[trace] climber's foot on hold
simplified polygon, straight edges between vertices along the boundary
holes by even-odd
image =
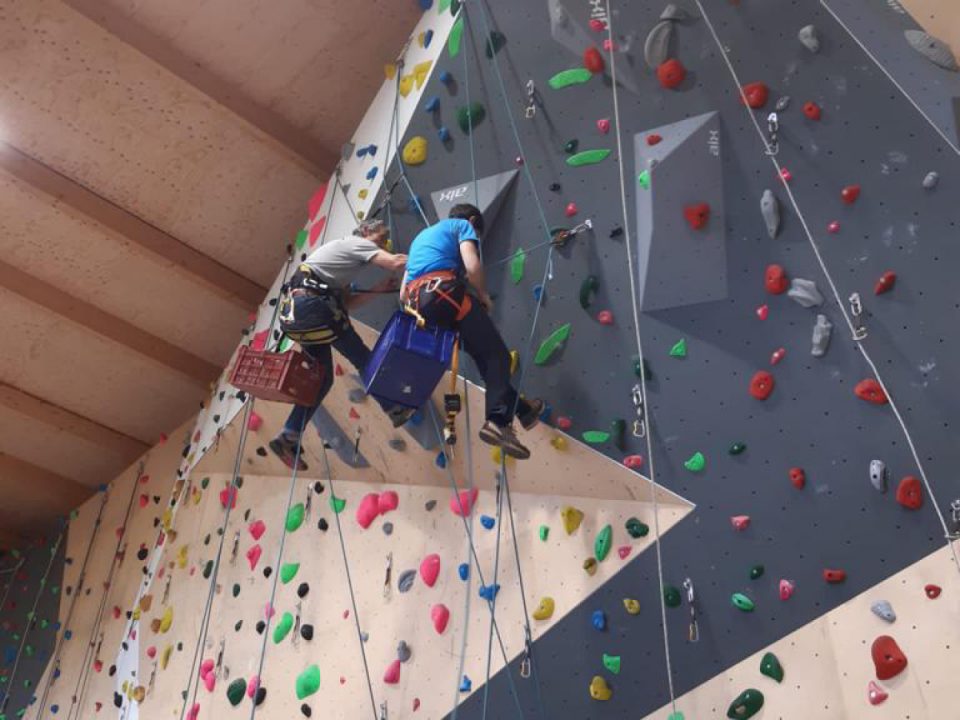
[[[390,418],[394,428],[399,428],[408,422],[416,412],[416,409],[398,405],[390,409],[387,413],[388,417]]]
[[[520,422],[525,431],[532,430],[540,422],[540,416],[544,413],[545,404],[542,399],[537,398],[532,400],[527,401],[529,408],[527,412],[517,415]]]
[[[306,471],[308,466],[301,456],[299,458],[297,452],[299,444],[298,440],[288,437],[284,435],[280,435],[269,442],[269,449],[289,468],[293,470],[296,464],[296,470],[301,471]]]
[[[530,457],[530,451],[517,438],[512,426],[500,427],[488,420],[480,430],[479,434],[481,441],[494,446],[500,447],[505,454],[516,459],[526,459]]]

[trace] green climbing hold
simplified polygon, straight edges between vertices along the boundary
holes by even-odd
[[[448,37],[448,42],[447,46],[449,57],[454,58],[460,53],[461,47],[461,43],[464,27],[464,23],[463,18],[458,18],[452,27]]]
[[[302,700],[318,691],[320,684],[320,672],[317,665],[311,665],[296,678],[296,692],[298,700]]]
[[[633,538],[640,538],[646,536],[649,532],[649,527],[644,523],[635,517],[631,517],[626,521],[625,526],[627,533]]]
[[[593,295],[599,288],[599,281],[597,277],[593,275],[588,275],[581,284],[579,297],[581,306],[584,310],[589,309],[593,299]]]
[[[541,344],[535,356],[534,361],[536,365],[544,365],[568,338],[571,331],[571,323],[566,323],[551,333]]]
[[[482,103],[478,102],[474,102],[467,106],[460,107],[457,112],[457,121],[459,126],[464,133],[468,135],[471,133],[472,129],[477,127],[485,118],[485,109]]]
[[[295,245],[297,249],[301,249],[305,246],[308,239],[308,233],[306,230],[302,230],[297,233],[295,241]]]
[[[758,579],[763,576],[765,572],[765,568],[762,564],[758,564],[751,567],[749,575],[750,579],[754,580]]]
[[[487,59],[492,59],[494,55],[498,53],[506,44],[506,37],[501,33],[495,30],[492,30],[486,44],[485,52]]]
[[[56,585],[58,586],[52,586],[50,591],[52,595],[58,595],[60,591],[60,586]]]
[[[548,83],[552,89],[557,90],[571,86],[585,83],[591,79],[592,75],[589,70],[582,68],[574,68],[559,72],[549,79]]]
[[[616,419],[611,422],[611,430],[610,434],[616,447],[623,452],[625,445],[626,421],[623,419]]]
[[[682,338],[672,346],[669,352],[670,357],[685,358],[687,354],[686,340]]]
[[[664,587],[663,594],[664,598],[664,602],[667,607],[675,608],[680,606],[682,601],[682,597],[679,589],[674,586],[669,585]]]
[[[450,8],[450,0],[438,0],[437,10],[438,14],[441,14]]]
[[[570,156],[566,161],[567,165],[573,167],[578,167],[592,165],[600,163],[611,154],[611,150],[607,149],[595,149],[580,152]]]
[[[755,715],[763,707],[764,701],[764,695],[758,690],[750,688],[744,691],[732,702],[727,711],[727,717],[736,720],[745,720]]]
[[[202,574],[205,579],[209,579],[212,573],[214,562],[213,560],[209,560],[205,565]]]
[[[338,498],[331,493],[329,501],[330,508],[337,514],[341,513],[346,507],[346,500],[344,499]]]
[[[621,656],[614,656],[603,653],[602,660],[603,664],[608,671],[614,674],[619,674],[621,669]]]
[[[234,598],[238,597],[240,593],[242,587],[238,584],[240,583],[235,583],[232,587],[232,594]]]
[[[209,485],[210,479],[209,477],[205,477],[201,479],[201,489],[205,490],[206,489],[207,489]]]
[[[677,711],[671,713],[667,718],[667,720],[686,720],[684,715],[681,711]]]
[[[762,658],[760,668],[761,674],[769,677],[780,683],[784,678],[784,670],[778,658],[771,652],[766,652]]]
[[[651,182],[651,178],[650,174],[648,170],[643,170],[637,177],[638,183],[640,187],[646,190],[650,189]]]
[[[69,517],[70,520],[76,520],[79,515],[79,511],[75,509],[70,512]]]
[[[612,544],[612,527],[608,524],[597,534],[594,547],[595,557],[598,562],[602,562],[606,558],[610,551]]]
[[[451,0],[450,5],[450,9],[451,15],[455,16],[459,13],[460,9],[462,3],[461,0]]]
[[[545,525],[540,525],[538,533],[541,541],[546,541],[548,537],[550,528]]]
[[[297,574],[300,567],[300,563],[286,563],[282,565],[280,576],[283,584],[288,584]]]
[[[699,472],[703,470],[705,466],[705,458],[700,451],[696,452],[684,462],[684,466],[691,472]]]
[[[633,371],[636,377],[643,377],[644,380],[648,382],[652,379],[652,373],[649,367],[649,364],[644,357],[642,361],[639,357],[634,359],[633,364]]]
[[[743,453],[747,448],[745,444],[740,442],[736,442],[730,446],[728,451],[730,455],[739,455]]]
[[[591,430],[583,433],[582,437],[585,442],[589,444],[601,444],[607,442],[610,438],[610,434],[603,431]]]
[[[237,678],[228,686],[226,694],[231,705],[235,707],[241,703],[246,692],[247,686],[246,681],[242,678]]]
[[[49,625],[49,621],[46,619],[42,619],[39,624],[40,628],[42,629],[46,629]]]
[[[281,341],[278,347],[278,352],[282,353],[292,348],[293,344],[293,340],[287,336],[284,336]],[[238,487],[241,480],[241,478],[238,478]]]
[[[285,525],[287,532],[294,532],[301,527],[305,517],[305,508],[303,503],[298,503],[290,508],[286,516]]]
[[[278,644],[288,635],[292,628],[294,623],[294,619],[291,613],[285,612],[274,629],[273,638],[274,643]]]
[[[526,259],[526,254],[523,248],[518,248],[510,263],[510,270],[511,278],[514,284],[519,284],[523,278],[524,274]]]
[[[741,593],[734,593],[731,597],[731,601],[734,607],[744,612],[752,612],[755,608],[754,602],[747,596]]]

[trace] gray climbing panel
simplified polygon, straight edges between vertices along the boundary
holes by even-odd
[[[471,180],[431,193],[431,197],[438,219],[446,218],[451,208],[457,204],[470,203],[479,208],[483,214],[487,228],[492,227],[505,198],[517,176],[517,170],[512,170],[478,179],[475,186]]]

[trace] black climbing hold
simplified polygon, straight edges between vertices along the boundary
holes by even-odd
[[[425,504],[425,508],[427,511],[431,511],[436,507],[437,501],[432,499],[428,500]]]
[[[505,46],[506,42],[506,37],[501,33],[493,29],[490,34],[489,38],[486,44],[485,54],[488,59],[492,59],[495,54]]]
[[[116,666],[112,664],[108,671],[108,675],[112,677],[116,674]]]
[[[256,454],[260,457],[265,457],[267,456],[267,452],[265,448],[261,446],[256,449]]]
[[[259,687],[256,692],[255,699],[255,705],[259,706],[265,700],[266,696],[266,688],[262,687]]]
[[[144,561],[148,557],[148,551],[146,547],[138,549],[137,557],[139,561]]]
[[[648,382],[652,380],[652,372],[646,358],[643,359],[642,364],[640,358],[635,358],[633,366],[634,374],[638,377],[642,375],[644,380]]]
[[[239,632],[242,626],[243,622],[244,621],[240,620],[234,625],[235,632]]]
[[[305,582],[300,584],[297,590],[297,594],[301,599],[305,597],[309,592],[309,585]]]
[[[183,650],[183,645],[182,641],[177,643],[177,651],[179,652]]]
[[[326,532],[329,528],[328,523],[325,518],[320,518],[318,522],[318,527],[321,531]]]
[[[303,703],[300,709],[303,715],[308,718],[312,716],[312,710],[309,705]]]
[[[664,603],[669,607],[674,608],[679,607],[682,601],[681,594],[677,587],[668,585],[663,589]]]
[[[623,236],[624,232],[623,228],[619,226],[614,226],[611,230],[609,234],[609,238],[614,239]]]
[[[301,636],[304,640],[308,641],[312,640],[314,631],[312,624],[305,624],[301,626],[300,632]]]
[[[579,144],[577,139],[570,139],[564,146],[564,152],[568,154],[572,154],[576,153]]]
[[[245,402],[247,395],[246,391],[237,391],[235,398],[241,402]],[[223,398],[223,393],[221,393],[221,401]]]
[[[236,481],[235,479],[235,484],[237,488],[242,488],[243,486],[244,478],[241,476],[237,476]]]
[[[314,483],[313,489],[316,494],[320,494],[324,492],[324,486],[322,482],[318,481]]]
[[[633,538],[640,538],[646,536],[649,532],[649,527],[637,518],[631,517],[625,522],[625,527],[629,535]]]
[[[265,578],[269,578],[271,576],[272,572],[272,567],[268,566],[263,569],[263,574]]]
[[[552,192],[559,192],[563,189],[560,183],[554,183],[550,184],[549,189]]]
[[[221,416],[218,414],[214,414],[212,419],[214,423],[219,423],[220,421]]]
[[[234,598],[238,597],[239,594],[241,589],[239,584],[235,583],[232,588],[232,593]]]
[[[261,620],[257,622],[256,627],[256,632],[259,634],[263,634],[264,631],[266,626],[265,621]]]
[[[115,691],[113,701],[116,708],[121,708],[123,704],[123,696],[119,693]]]
[[[211,540],[211,535],[208,533],[205,537],[203,543],[204,541],[204,545],[209,545],[209,544]]]

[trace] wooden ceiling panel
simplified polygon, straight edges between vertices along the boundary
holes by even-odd
[[[48,529],[55,515],[65,515],[84,501],[92,494],[92,490],[69,479],[38,467],[12,456],[0,452],[0,493],[5,499],[0,505],[0,526],[4,531],[27,536],[34,536]]]

